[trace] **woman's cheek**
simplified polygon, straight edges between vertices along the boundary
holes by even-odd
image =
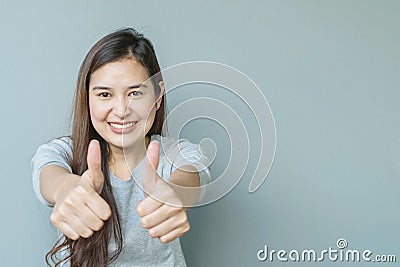
[[[106,105],[103,103],[90,103],[89,101],[89,107],[90,115],[92,122],[93,125],[97,131],[99,131],[98,127],[102,127],[103,126],[99,126],[104,124],[104,122],[107,122],[107,117],[110,112],[109,111],[110,108]]]
[[[156,110],[155,108],[151,109],[150,110],[150,114],[148,111],[146,117],[146,121],[145,132],[147,133],[151,128],[153,124],[155,119]]]

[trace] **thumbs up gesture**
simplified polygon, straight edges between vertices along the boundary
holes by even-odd
[[[100,146],[97,140],[92,140],[89,145],[88,149],[87,160],[88,170],[83,174],[85,174],[89,177],[91,182],[92,182],[93,188],[98,194],[100,194],[103,188],[104,181],[104,177],[101,168],[101,151]]]
[[[98,231],[103,227],[104,223],[111,215],[111,209],[105,200],[99,195],[102,190],[104,182],[104,177],[101,168],[101,151],[98,141],[92,140],[89,145],[87,158],[88,170],[83,173],[82,176],[73,175],[75,179],[68,179],[55,194],[55,205],[52,213],[50,217],[51,222],[63,233],[68,237],[75,240],[81,237],[87,238],[91,236],[94,231]]]
[[[154,141],[149,144],[147,151],[147,155],[144,174],[142,178],[142,183],[146,198],[139,202],[136,209],[138,214],[141,218],[142,227],[148,230],[151,237],[155,238],[157,237],[163,243],[167,243],[184,234],[189,231],[190,227],[186,213],[180,200],[173,189],[169,187],[167,183],[157,174],[160,150],[158,143]]]

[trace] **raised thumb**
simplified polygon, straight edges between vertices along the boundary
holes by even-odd
[[[148,195],[154,193],[157,181],[160,179],[158,175],[157,170],[159,162],[160,149],[159,145],[157,141],[152,141],[148,146],[146,154],[146,160],[144,174],[142,178],[142,183],[145,195],[147,196]]]
[[[99,193],[101,192],[103,187],[104,181],[104,177],[101,168],[101,151],[99,142],[96,140],[91,140],[91,141],[88,147],[87,159],[88,171],[89,176],[93,184],[95,191]]]

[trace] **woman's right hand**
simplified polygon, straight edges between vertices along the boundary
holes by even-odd
[[[54,226],[60,230],[63,234],[72,239],[76,240],[81,237],[88,238],[96,231],[100,230],[103,226],[105,221],[111,216],[111,209],[105,200],[99,195],[102,190],[104,182],[104,177],[101,168],[101,151],[98,141],[92,140],[89,145],[87,158],[88,170],[83,173],[82,176],[77,176],[73,179],[66,181],[54,195],[55,203],[50,219]]]

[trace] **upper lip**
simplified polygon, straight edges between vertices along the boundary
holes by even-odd
[[[110,123],[122,125],[131,123],[135,123],[138,121],[126,121],[120,122],[111,121],[107,122]]]

